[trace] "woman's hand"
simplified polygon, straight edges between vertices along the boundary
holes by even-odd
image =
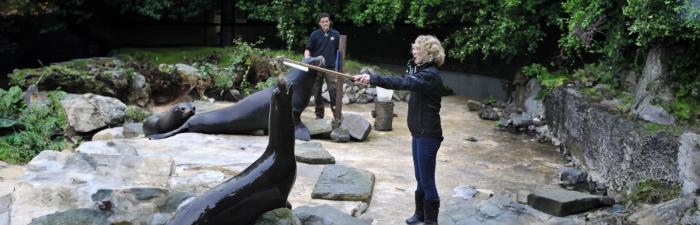
[[[368,74],[361,74],[359,75],[354,75],[353,78],[354,81],[364,85],[368,85],[370,82],[370,75]]]

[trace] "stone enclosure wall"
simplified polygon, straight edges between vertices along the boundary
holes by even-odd
[[[566,152],[570,153],[574,162],[588,171],[594,180],[604,182],[611,190],[618,191],[635,184],[642,179],[649,179],[679,184],[682,183],[679,174],[679,165],[678,161],[680,141],[679,136],[664,132],[656,133],[647,131],[635,121],[616,114],[600,104],[586,100],[580,92],[570,88],[557,88],[544,99],[546,122],[555,136],[560,139]]]

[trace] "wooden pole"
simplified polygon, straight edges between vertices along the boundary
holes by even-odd
[[[315,70],[321,72],[325,74],[331,74],[331,75],[344,77],[352,80],[352,76],[348,74],[343,73],[328,69],[321,67],[316,66],[300,62],[284,58],[283,61],[284,62],[301,66],[302,68],[304,67]],[[301,68],[297,68],[300,69],[302,69]],[[291,66],[293,65],[288,65]]]
[[[339,126],[342,119],[342,109],[343,101],[342,103],[344,88],[343,90],[344,80],[344,76],[336,76],[336,99],[335,103],[336,103],[334,115],[334,122],[336,122],[332,124]],[[340,35],[339,46],[339,53],[340,51],[339,58],[338,62],[341,63],[337,66],[338,72],[343,73],[344,69],[345,61],[345,56],[347,39],[347,35]]]

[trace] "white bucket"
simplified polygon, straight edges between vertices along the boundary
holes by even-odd
[[[382,102],[391,102],[391,100],[393,96],[393,90],[389,89],[385,89],[377,86],[376,88],[377,94],[377,101]]]

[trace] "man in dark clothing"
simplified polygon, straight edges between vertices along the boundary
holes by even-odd
[[[304,57],[310,57],[323,56],[325,59],[325,67],[332,70],[335,70],[336,62],[336,52],[339,47],[340,36],[339,32],[331,28],[331,23],[329,14],[325,13],[321,13],[318,19],[319,29],[315,30],[310,34],[304,53]],[[335,81],[335,77],[331,76],[326,76],[320,73],[313,87],[316,118],[324,118],[324,102],[321,94],[322,90],[323,80],[325,79],[330,98],[331,110],[335,112],[335,92],[336,86]]]

